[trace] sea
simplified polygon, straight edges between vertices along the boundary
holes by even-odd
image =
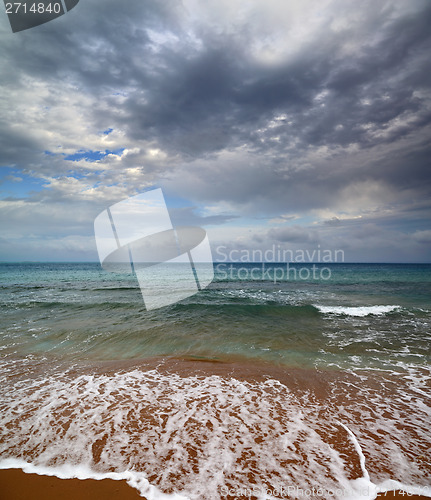
[[[214,279],[208,287],[181,301],[158,309],[147,310],[135,275],[105,272],[98,263],[0,263],[1,310],[0,339],[0,468],[21,468],[26,472],[66,477],[124,479],[146,499],[260,499],[296,498],[373,499],[380,492],[400,491],[431,497],[431,264],[314,264],[304,271],[304,264],[216,263]]]

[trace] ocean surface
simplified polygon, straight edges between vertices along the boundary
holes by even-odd
[[[1,309],[0,330],[0,468],[21,467],[25,470],[65,477],[125,478],[148,499],[301,498],[373,499],[379,491],[398,489],[431,497],[431,264],[215,264],[215,280],[204,290],[172,306],[146,311],[136,277],[106,272],[96,263],[0,264]]]

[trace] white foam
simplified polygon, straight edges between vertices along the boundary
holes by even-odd
[[[366,306],[354,306],[350,307],[346,306],[332,306],[314,305],[319,311],[325,314],[348,315],[346,316],[364,317],[370,315],[383,315],[396,310],[401,307],[397,305],[388,305]]]
[[[116,480],[124,480],[132,487],[138,490],[140,494],[150,500],[189,500],[189,498],[176,493],[170,494],[165,494],[157,488],[149,483],[144,474],[132,471],[127,471],[120,473],[112,472],[102,473],[98,473],[82,465],[77,465],[73,466],[66,464],[55,467],[42,466],[33,464],[20,459],[9,458],[0,460],[0,469],[22,469],[25,473],[56,477],[60,479],[77,479],[84,480],[88,479],[99,480],[107,479]]]
[[[405,483],[420,484],[420,471],[405,458],[403,463],[392,459],[403,455],[402,442],[416,449],[429,443],[424,424],[429,417],[425,408],[419,408],[415,428],[416,441],[395,427],[385,414],[389,406],[377,392],[374,399],[367,394],[370,407],[341,407],[330,410],[342,420],[358,455],[363,477],[352,481],[347,470],[345,456],[331,445],[324,435],[333,430],[331,422],[321,416],[329,408],[315,403],[305,394],[302,398],[274,379],[256,383],[215,376],[182,376],[151,370],[145,372],[137,369],[110,375],[88,375],[74,376],[70,373],[24,378],[12,378],[1,381],[3,394],[0,415],[0,428],[4,437],[0,443],[1,468],[21,467],[26,472],[84,479],[124,479],[144,496],[152,500],[221,498],[222,487],[238,491],[248,484],[250,475],[255,478],[257,488],[270,484],[274,488],[294,486],[300,491],[312,487],[318,480],[323,491],[337,490],[336,499],[358,498],[362,500],[373,498],[377,487],[393,488],[396,483],[387,483],[388,477],[378,477],[371,483],[365,464],[363,448],[389,469],[391,464]],[[383,429],[388,437],[384,454],[367,433],[367,427],[373,434]],[[352,413],[359,411],[364,418],[352,424]],[[366,390],[364,383],[351,388],[356,394]],[[395,402],[394,412],[404,411],[401,400]],[[369,489],[368,496],[361,495],[365,487]],[[261,498],[271,498],[266,492]],[[346,394],[351,389],[342,387]]]
[[[365,456],[364,456],[361,448],[360,445],[352,431],[344,424],[340,422],[339,422],[342,427],[348,432],[350,438],[354,444],[356,450],[359,456],[360,460],[360,466],[363,473],[363,475],[364,479],[369,480],[370,478],[369,474],[365,466]]]
[[[360,466],[364,476],[350,481],[350,489],[344,492],[344,500],[372,500],[376,498],[379,493],[381,493],[399,490],[409,495],[413,494],[427,496],[431,497],[431,486],[415,486],[409,485],[390,479],[383,481],[378,484],[372,482],[368,471],[365,464],[365,457],[361,447],[354,433],[343,423],[339,423],[346,431],[355,448],[360,460]]]

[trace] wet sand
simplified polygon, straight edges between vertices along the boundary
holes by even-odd
[[[42,476],[35,474],[27,474],[19,469],[0,470],[0,500],[55,500],[59,499],[66,500],[93,500],[97,499],[110,500],[139,500],[143,499],[135,489],[131,487],[124,481],[116,481],[108,479],[100,480],[59,479],[52,476]],[[377,498],[396,499],[426,500],[427,497],[391,491],[386,493],[379,494]]]
[[[19,469],[8,469],[6,470],[0,470],[0,500],[55,500],[59,499],[64,500],[95,500],[99,499],[108,500],[141,500],[143,499],[135,489],[131,487],[124,481],[117,481],[109,479],[98,480],[60,479],[53,476],[43,476],[35,474],[27,474]]]
[[[277,379],[289,389],[285,393],[296,397],[282,404],[278,402],[278,386],[270,386],[257,390],[253,399],[247,400],[252,415],[258,412],[260,399],[272,404],[271,422],[276,423],[285,434],[285,428],[282,424],[290,418],[286,410],[290,404],[310,413],[311,420],[315,412],[320,423],[315,435],[320,437],[322,443],[330,443],[332,448],[345,460],[347,477],[354,479],[363,476],[358,454],[345,430],[334,421],[333,412],[340,406],[357,419],[362,418],[362,414],[354,415],[353,403],[369,403],[360,398],[357,387],[358,379],[354,375],[335,370],[313,370],[279,367],[262,363],[222,362],[215,360],[164,358],[155,358],[143,361],[103,362],[96,364],[77,366],[66,376],[73,380],[83,374],[112,376],[122,371],[157,369],[157,376],[146,379],[146,385],[156,392],[160,384],[159,378],[169,374],[175,374],[186,379],[192,375],[199,379],[190,385],[191,390],[188,401],[190,408],[206,417],[209,410],[214,425],[226,418],[232,418],[231,414],[218,406],[211,406],[211,386],[206,387],[204,395],[201,389],[201,377],[217,375],[228,381],[231,377],[248,382],[262,382],[269,379]],[[126,481],[62,479],[25,473],[19,469],[0,470],[0,500],[97,499],[127,500],[142,498],[136,490],[128,485]],[[192,476],[198,468],[199,442],[192,446],[186,441],[184,447],[184,456],[179,462],[171,464],[172,473],[169,481],[161,482],[166,469],[164,460],[170,457],[162,454],[153,456],[153,463],[144,455],[136,470],[144,472],[152,484],[167,492],[182,491],[184,474],[183,463],[189,463],[188,473]],[[169,396],[176,388],[162,383],[164,388],[154,400],[150,399],[137,413],[129,412],[123,424],[129,435],[138,436],[153,428],[162,428],[169,416],[176,414],[178,403]],[[139,376],[130,386],[131,393],[111,391],[108,395],[111,411],[115,412],[129,406],[132,411],[136,406],[137,397],[142,398]],[[378,375],[367,377],[367,388],[384,400],[392,401],[397,378]],[[376,451],[385,445],[383,438],[375,433],[370,437],[377,446],[373,454],[368,453],[366,464],[370,471],[384,472],[386,477],[394,477],[394,471],[387,464],[376,461]],[[241,484],[254,484],[256,478],[248,472],[250,457],[246,449],[238,463],[238,477],[226,478]],[[102,452],[110,435],[101,431],[96,435],[92,448],[94,464],[103,462]],[[206,429],[194,412],[183,426],[186,438]],[[295,461],[291,458],[287,467],[278,472],[289,473],[291,482],[295,480],[294,465],[301,466],[301,456],[306,462],[308,454],[305,448]],[[31,412],[40,407],[38,400],[31,401],[28,414],[22,411],[20,418],[13,422],[18,433],[26,418],[31,418]],[[56,422],[67,424],[71,408],[60,406],[57,413],[53,413]],[[428,497],[391,492],[377,496],[380,498],[402,498],[423,499]],[[265,448],[260,427],[249,434],[249,439],[255,439],[256,449]],[[5,437],[8,453],[11,454],[11,439],[14,434],[14,427],[9,427],[9,438]],[[19,447],[19,457],[32,462],[31,449],[26,456]],[[28,377],[28,371],[18,370],[16,378]],[[335,407],[327,409],[324,403],[332,397]],[[111,463],[106,457],[107,463],[101,465],[101,470],[108,470]],[[210,500],[233,500],[234,497],[215,497]],[[155,420],[154,414],[164,416],[164,421]],[[238,410],[235,404],[231,411],[236,414]],[[278,435],[275,431],[271,435],[275,440]],[[92,394],[98,394],[92,385]],[[233,440],[237,436],[233,427]],[[426,464],[419,464],[425,470]],[[426,454],[422,449],[417,453]],[[106,395],[101,395],[103,402]],[[270,487],[272,482],[264,485]],[[94,404],[98,407],[98,399]]]

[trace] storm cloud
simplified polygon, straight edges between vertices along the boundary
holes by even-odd
[[[154,186],[163,188],[168,198],[182,197],[173,212],[180,222],[207,226],[212,243],[238,248],[282,244],[345,248],[348,260],[429,261],[431,124],[431,4],[427,1],[262,1],[144,1],[82,0],[72,12],[44,25],[13,35],[6,15],[0,16],[0,78],[2,90],[0,133],[0,165],[5,168],[0,206],[3,216],[2,259],[25,258],[51,259],[61,254],[66,259],[96,259],[92,230],[93,217],[110,204]]]

